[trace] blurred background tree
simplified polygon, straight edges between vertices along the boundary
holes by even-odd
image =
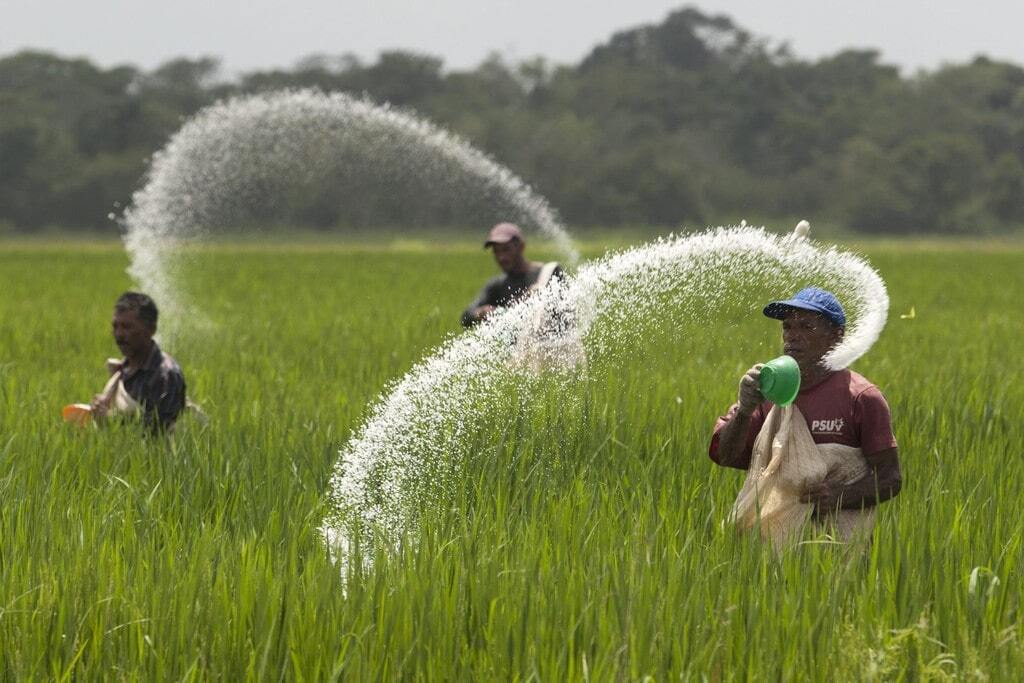
[[[27,231],[49,228],[117,231],[108,215],[123,208],[143,181],[148,160],[191,113],[223,97],[286,88],[313,88],[351,93],[417,111],[464,137],[502,162],[542,192],[572,225],[696,227],[746,217],[754,221],[822,216],[855,231],[890,234],[989,234],[1020,230],[1024,222],[1024,68],[983,58],[905,77],[871,50],[847,50],[816,61],[797,60],[786,47],[751,35],[724,16],[710,16],[690,7],[671,13],[663,22],[618,32],[575,65],[551,65],[538,57],[513,64],[494,53],[471,71],[448,71],[437,57],[401,51],[384,52],[369,65],[349,54],[308,56],[289,69],[255,72],[225,79],[215,58],[175,59],[147,73],[129,65],[104,69],[85,61],[31,50],[0,58],[0,225]],[[273,218],[313,227],[393,225],[406,219],[392,190],[368,191],[366,206],[345,208],[341,197],[296,195],[281,200],[291,213]],[[443,224],[441,209],[428,223]]]

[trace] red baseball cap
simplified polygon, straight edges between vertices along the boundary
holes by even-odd
[[[515,239],[523,242],[525,241],[519,228],[514,224],[506,222],[495,225],[490,231],[487,239],[484,243],[484,248],[488,248],[495,244],[503,244]]]

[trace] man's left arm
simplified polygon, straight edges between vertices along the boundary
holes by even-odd
[[[869,470],[863,477],[849,484],[844,485],[826,480],[808,490],[801,498],[802,502],[815,504],[818,517],[838,509],[861,509],[873,507],[896,496],[902,488],[902,475],[899,461],[898,446],[884,450],[867,458]]]
[[[857,424],[861,444],[869,470],[864,477],[848,484],[826,480],[808,491],[800,500],[815,504],[819,515],[838,509],[861,509],[875,506],[896,496],[902,488],[902,477],[898,448],[891,424],[891,415],[887,401],[878,389],[872,386],[857,397],[854,406],[854,419]]]
[[[144,423],[149,430],[155,433],[171,429],[185,406],[185,397],[186,387],[183,375],[179,372],[169,372],[162,376],[149,388],[147,404],[144,411]]]

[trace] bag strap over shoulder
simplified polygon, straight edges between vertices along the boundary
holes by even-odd
[[[542,267],[537,280],[530,288],[532,291],[538,291],[542,289],[547,285],[554,273],[554,272],[559,266],[558,262],[553,261],[545,263]]]

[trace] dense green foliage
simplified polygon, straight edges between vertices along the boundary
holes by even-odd
[[[871,51],[847,50],[817,61],[800,60],[741,29],[725,17],[709,17],[692,8],[676,11],[659,24],[619,32],[577,64],[554,67],[536,59],[510,65],[497,56],[468,71],[446,71],[438,58],[390,51],[370,65],[351,57],[312,56],[288,70],[248,73],[230,82],[219,79],[216,59],[174,60],[149,73],[126,65],[105,70],[86,61],[27,51],[0,59],[0,225],[30,230],[51,225],[114,229],[106,214],[126,204],[143,176],[148,156],[159,149],[189,114],[223,96],[283,88],[309,87],[367,95],[376,101],[411,108],[462,135],[510,167],[550,199],[568,222],[579,225],[699,225],[807,215],[862,231],[894,234],[924,232],[975,234],[1019,229],[1024,222],[1024,67],[984,59],[905,77]],[[385,223],[344,196],[317,199],[317,227]]]
[[[1024,522],[1016,507],[1024,496],[1021,363],[1017,355],[1024,253],[902,247],[867,250],[891,289],[893,312],[882,339],[856,367],[879,384],[890,399],[904,459],[906,489],[882,509],[874,545],[864,557],[821,545],[804,546],[782,559],[721,527],[742,476],[711,465],[705,447],[713,419],[731,402],[740,372],[777,349],[777,325],[756,314],[656,337],[623,360],[614,376],[585,385],[586,403],[566,405],[547,395],[518,420],[491,425],[464,466],[465,483],[444,506],[429,509],[401,552],[378,555],[373,569],[341,574],[317,539],[336,451],[365,415],[370,400],[457,327],[458,312],[493,267],[477,247],[424,250],[336,246],[279,251],[225,246],[205,248],[191,277],[215,326],[172,347],[211,423],[185,423],[172,444],[140,442],[133,430],[77,431],[58,423],[61,404],[87,398],[103,382],[103,358],[115,352],[107,330],[110,304],[127,283],[117,246],[16,246],[0,245],[0,652],[0,676],[6,679],[246,679],[627,680],[656,679],[771,680],[1014,679],[1024,667],[1021,596]],[[914,305],[916,318],[898,317]]]

